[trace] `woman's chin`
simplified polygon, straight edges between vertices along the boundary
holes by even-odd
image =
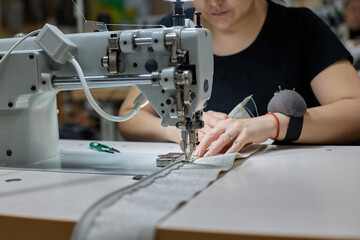
[[[218,22],[213,24],[213,28],[217,30],[217,31],[226,32],[231,30],[231,24],[227,22]]]

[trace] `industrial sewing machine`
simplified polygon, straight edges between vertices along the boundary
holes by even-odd
[[[210,32],[198,24],[195,28],[185,27],[182,2],[178,0],[175,3],[174,28],[158,28],[102,32],[81,33],[65,35],[54,26],[46,25],[37,37],[29,37],[16,47],[0,64],[0,166],[22,166],[55,162],[59,159],[59,143],[56,94],[61,91],[82,89],[79,75],[68,61],[68,53],[77,60],[83,72],[89,88],[108,88],[133,85],[137,87],[151,104],[162,119],[162,127],[175,126],[182,131],[181,148],[188,160],[197,142],[197,129],[202,127],[202,110],[206,101],[210,98],[212,86],[213,64],[212,42]],[[0,39],[0,54],[2,58],[19,39]]]

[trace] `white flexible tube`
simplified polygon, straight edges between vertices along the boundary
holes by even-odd
[[[69,57],[68,61],[73,65],[76,71],[79,76],[86,97],[90,104],[96,112],[104,118],[110,121],[117,122],[121,122],[126,121],[130,119],[144,106],[149,103],[148,102],[141,92],[134,101],[134,107],[129,114],[120,117],[111,115],[103,111],[98,105],[92,96],[88,86],[84,75],[82,69],[80,65],[72,55],[68,52],[68,57]],[[16,42],[3,57],[0,61],[0,66],[16,47],[22,42],[29,37],[36,34],[40,33],[41,29],[30,32],[26,35]]]
[[[81,67],[74,57],[75,56],[71,56],[68,61],[73,65],[80,79],[86,97],[90,104],[97,113],[104,118],[110,121],[117,122],[122,122],[126,121],[130,119],[144,106],[148,103],[147,99],[144,97],[142,93],[140,93],[136,99],[134,101],[134,107],[129,114],[128,114],[124,116],[114,116],[107,113],[102,110],[98,105],[92,96],[92,95],[87,84],[84,74]]]
[[[18,45],[26,39],[31,36],[38,34],[41,30],[41,29],[37,30],[36,30],[29,33],[23,37],[13,45],[10,49],[3,57],[0,61],[0,64],[5,61],[5,60]]]

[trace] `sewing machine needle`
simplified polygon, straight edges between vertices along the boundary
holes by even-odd
[[[180,146],[182,151],[184,154],[186,160],[188,161],[190,157],[187,151],[188,145],[188,132],[184,130],[185,131],[181,131],[182,141],[180,142]]]

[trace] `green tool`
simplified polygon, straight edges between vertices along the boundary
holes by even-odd
[[[94,149],[101,152],[105,152],[112,153],[114,154],[115,152],[120,153],[120,151],[116,149],[100,143],[96,142],[91,142],[90,144],[90,148],[93,149]]]

